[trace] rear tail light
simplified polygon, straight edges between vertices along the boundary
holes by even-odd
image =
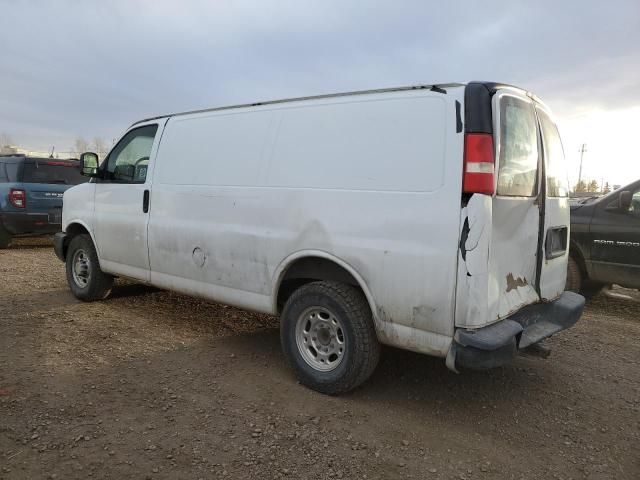
[[[494,155],[493,138],[492,134],[480,133],[466,133],[465,137],[464,160],[463,189],[463,193],[479,193],[493,195],[495,190],[495,186],[494,178],[495,174]]]
[[[25,190],[19,189],[10,189],[9,196],[9,201],[14,207],[19,208],[26,208],[26,194]]]

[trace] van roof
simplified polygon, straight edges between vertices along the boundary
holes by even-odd
[[[400,91],[425,90],[425,89],[441,93],[446,94],[446,89],[449,88],[465,86],[465,83],[454,83],[423,84],[408,86],[386,88],[355,91],[300,97],[289,98],[244,104],[210,108],[188,111],[156,116],[143,119],[133,123],[132,126],[149,121],[176,116],[194,114],[215,111],[235,109],[257,106],[269,105],[301,101],[349,96],[383,93]],[[490,82],[480,82],[489,85]],[[493,85],[499,85],[495,83],[491,83]]]

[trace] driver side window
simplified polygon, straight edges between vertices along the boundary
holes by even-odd
[[[144,183],[146,179],[148,165],[153,143],[158,126],[156,125],[148,125],[129,131],[110,153],[106,162],[106,179],[114,183]]]

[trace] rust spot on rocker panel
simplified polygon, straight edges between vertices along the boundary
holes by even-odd
[[[507,287],[506,292],[507,293],[520,287],[522,287],[528,285],[526,278],[522,278],[520,277],[514,278],[513,274],[509,273],[506,278],[507,283]]]

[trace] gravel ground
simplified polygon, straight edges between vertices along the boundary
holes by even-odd
[[[556,479],[640,479],[640,298],[637,293],[620,289],[595,297],[577,326],[549,340],[553,352],[547,360],[522,356],[509,366],[484,373],[467,372],[457,375],[448,371],[441,360],[385,348],[379,368],[369,382],[355,392],[339,397],[326,397],[298,385],[280,353],[276,319],[121,281],[108,300],[88,305],[75,300],[67,288],[62,264],[55,258],[48,240],[23,240],[9,250],[0,251],[0,478],[137,478],[162,479],[235,478],[275,478]]]

